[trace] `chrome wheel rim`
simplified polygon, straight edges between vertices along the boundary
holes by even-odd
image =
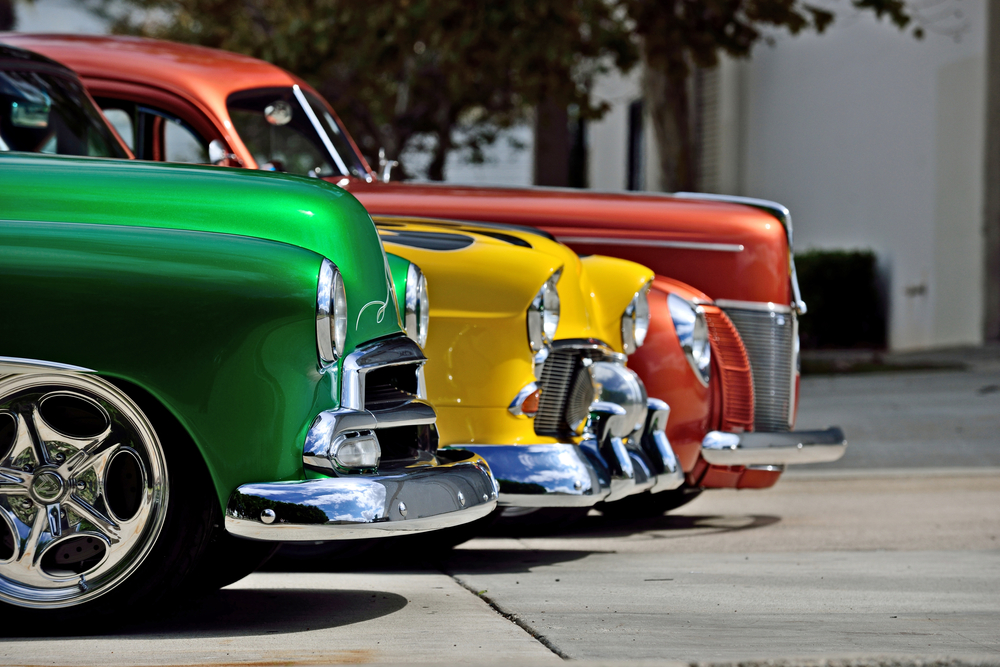
[[[162,447],[151,424],[136,404],[113,385],[92,375],[32,374],[0,377],[0,600],[24,607],[55,608],[77,605],[104,594],[128,578],[147,556],[160,533],[166,512],[167,492],[166,464]]]

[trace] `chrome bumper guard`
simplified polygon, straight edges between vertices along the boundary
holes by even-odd
[[[227,507],[225,525],[227,531],[240,537],[264,541],[325,541],[382,537],[435,530],[461,525],[487,516],[497,506],[497,493],[493,478],[485,461],[476,454],[462,460],[422,462],[398,468],[382,469],[378,474],[242,485],[234,492]],[[437,458],[446,459],[447,453]]]
[[[647,402],[647,414],[644,431],[640,442],[641,447],[655,474],[655,480],[649,490],[654,493],[676,489],[684,483],[685,475],[673,451],[665,432],[670,410],[669,406],[662,400],[651,398]]]
[[[715,431],[708,433],[703,440],[701,452],[707,463],[718,465],[743,465],[747,466],[822,463],[835,461],[841,458],[846,451],[847,443],[844,432],[838,427],[832,427],[826,430],[808,431],[731,433]]]

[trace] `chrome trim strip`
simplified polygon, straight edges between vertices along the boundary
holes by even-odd
[[[487,464],[481,457],[474,455],[465,460],[437,465],[423,464],[389,470],[375,476],[356,476],[241,485],[232,495],[226,510],[225,527],[228,532],[239,537],[263,541],[315,541],[375,538],[455,527],[487,516],[497,505],[497,489]]]
[[[499,485],[499,506],[504,507],[590,507],[610,494],[610,479],[601,476],[578,445],[564,443],[526,445],[494,445],[472,444],[452,445],[444,449],[474,452],[486,459]]]
[[[23,374],[53,372],[95,373],[96,371],[88,368],[57,362],[24,358],[0,356],[0,375],[13,374]]]
[[[792,308],[786,305],[770,302],[760,302],[724,299],[715,299],[715,305],[723,309],[728,308],[787,314],[792,313]]]
[[[562,243],[567,244],[575,243],[586,244],[653,247],[728,252],[740,252],[745,249],[744,245],[706,242],[695,242],[637,239],[626,239],[607,237],[592,237],[560,236],[556,235],[556,239]]]
[[[793,230],[792,221],[789,209],[783,205],[774,201],[747,197],[706,193],[678,192],[672,195],[677,198],[714,201],[741,204],[760,209],[772,215],[782,224],[785,232],[789,249],[790,263],[790,282],[793,295],[793,301],[799,316],[807,313],[807,305],[802,299],[794,260],[793,245]]]
[[[335,148],[311,106],[298,85],[294,84],[292,87],[294,95],[302,107],[318,135],[341,171],[341,175],[350,177],[350,173],[345,163]]]
[[[365,375],[371,370],[397,365],[414,364],[421,365],[426,362],[426,358],[416,343],[401,333],[398,337],[379,341],[358,348],[343,359],[343,380],[341,402],[341,409],[364,410]]]
[[[718,465],[777,465],[819,463],[835,461],[842,457],[846,450],[847,442],[843,431],[838,427],[832,427],[826,430],[813,431],[727,433],[716,431],[709,432],[703,440],[701,454],[708,463]]]

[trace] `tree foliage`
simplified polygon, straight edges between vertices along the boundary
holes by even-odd
[[[662,190],[695,189],[696,185],[691,111],[690,76],[694,69],[717,66],[721,55],[747,59],[757,44],[769,41],[775,30],[823,32],[836,18],[831,11],[802,0],[486,0],[469,3],[461,0],[94,0],[119,13],[112,27],[117,32],[159,37],[220,48],[259,57],[290,70],[313,84],[330,100],[369,157],[382,146],[391,160],[422,139],[431,136],[429,178],[442,180],[448,152],[466,149],[475,162],[503,129],[524,120],[527,110],[545,103],[546,108],[576,106],[582,119],[599,117],[606,108],[591,101],[590,90],[593,77],[614,67],[626,72],[641,57],[644,62],[644,93],[659,149]],[[869,11],[904,30],[911,21],[904,0],[848,0],[855,10]],[[918,25],[912,32],[920,38],[923,29]]]
[[[481,147],[495,140],[499,131],[523,120],[526,111],[544,99],[577,106],[585,117],[598,117],[605,108],[590,101],[589,86],[594,76],[614,66],[626,69],[637,61],[637,48],[616,9],[605,0],[486,0],[472,3],[454,0],[125,0],[128,8],[138,8],[146,19],[136,21],[136,13],[118,15],[112,30],[210,46],[251,55],[284,67],[313,84],[328,98],[368,155],[384,147],[389,158],[396,158],[419,137],[433,137],[429,177],[443,179],[446,154],[455,149],[471,149],[473,158],[481,157]],[[106,9],[123,6],[116,1],[105,4]]]

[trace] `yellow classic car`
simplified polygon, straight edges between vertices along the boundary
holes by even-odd
[[[437,411],[440,448],[470,450],[485,457],[499,484],[499,502],[509,516],[539,508],[584,508],[647,490],[658,491],[677,488],[684,479],[664,432],[669,409],[662,401],[648,398],[640,378],[626,367],[627,356],[642,344],[648,324],[647,290],[654,273],[633,262],[596,255],[581,257],[543,232],[521,227],[411,218],[375,216],[375,222],[388,254],[405,329],[427,355],[422,389]]]

